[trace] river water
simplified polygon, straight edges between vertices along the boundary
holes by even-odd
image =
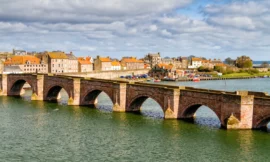
[[[263,161],[269,161],[270,139],[270,134],[262,131],[242,130],[227,131],[219,128],[219,121],[213,112],[206,107],[200,108],[196,113],[196,123],[194,124],[176,120],[162,120],[163,114],[160,107],[155,101],[150,99],[145,102],[142,109],[142,114],[120,113],[112,112],[112,104],[108,97],[104,94],[99,95],[99,104],[97,109],[88,107],[76,106],[66,106],[67,98],[65,91],[61,92],[62,100],[58,103],[53,103],[38,101],[30,101],[31,92],[27,91],[25,95],[21,98],[7,97],[0,97],[0,161],[24,161],[28,162],[35,161],[76,161],[80,162],[85,161],[163,161]],[[192,82],[164,82],[161,84],[166,84],[183,85],[204,88],[234,90],[246,89],[250,90],[270,92],[270,79],[249,79],[251,80],[204,81],[196,83]]]

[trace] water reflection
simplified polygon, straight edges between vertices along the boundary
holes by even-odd
[[[22,89],[20,94],[22,99],[26,100],[27,101],[31,101],[31,99],[33,92],[31,88],[24,88],[26,89]]]
[[[154,100],[150,98],[148,98],[142,105],[140,110],[140,114],[144,116],[156,118],[164,118],[164,113],[160,105]]]
[[[194,121],[195,123],[200,125],[203,126],[208,126],[214,128],[219,128],[221,127],[221,123],[219,119],[215,113],[209,108],[205,106],[201,106],[196,112],[194,116]]]
[[[62,88],[59,93],[57,97],[57,100],[58,104],[63,105],[68,105],[68,102],[69,96],[65,89],[63,88]]]
[[[97,98],[97,102],[98,101],[96,105],[96,108],[102,111],[108,112],[112,112],[113,110],[113,104],[110,98],[106,93],[102,92],[101,92]]]

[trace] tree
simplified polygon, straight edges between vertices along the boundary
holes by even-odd
[[[263,62],[261,65],[262,68],[269,68],[269,63],[267,62]]]
[[[235,65],[235,60],[230,58],[231,57],[229,57],[225,59],[224,62],[229,65]]]
[[[245,56],[244,55],[240,57],[237,57],[236,62],[236,66],[239,68],[251,68],[253,65],[253,63],[251,59],[249,58],[251,57]]]

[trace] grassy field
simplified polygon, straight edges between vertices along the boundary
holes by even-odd
[[[240,77],[252,77],[259,76],[257,77],[268,75],[266,76],[270,76],[270,72],[263,72],[254,74],[246,73],[248,72],[245,72],[241,73],[236,73],[226,74],[221,77],[225,78],[229,78]]]

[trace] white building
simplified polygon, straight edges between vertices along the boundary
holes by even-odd
[[[190,65],[187,67],[191,69],[200,68],[198,67],[202,66],[202,59],[201,58],[197,58],[195,57],[191,59],[191,65]]]
[[[111,70],[121,70],[121,65],[119,61],[115,60],[111,62],[112,66],[111,64]]]

